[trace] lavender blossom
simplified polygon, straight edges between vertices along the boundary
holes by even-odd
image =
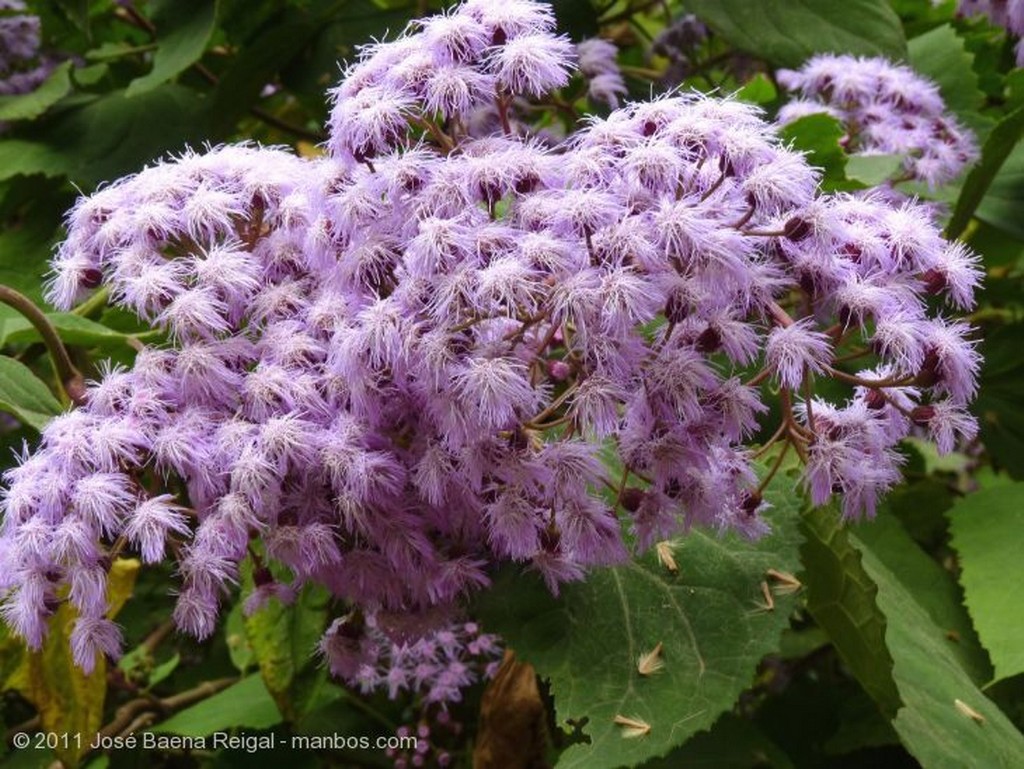
[[[454,8],[450,14],[419,22],[397,40],[364,47],[360,61],[348,69],[340,86],[330,92],[335,104],[330,117],[331,136],[328,143],[334,155],[363,162],[395,150],[405,142],[414,128],[424,129],[437,113],[454,123],[470,124],[475,114],[496,104],[506,125],[512,95],[536,97],[567,84],[574,61],[574,47],[563,37],[554,35],[554,20],[550,7],[532,0],[511,0],[497,4],[487,0],[469,1]]]
[[[951,180],[979,156],[973,135],[950,115],[936,85],[915,73],[908,67],[879,58],[827,55],[814,56],[798,70],[781,70],[778,74],[779,82],[798,97],[780,110],[778,120],[783,125],[813,112],[826,112],[841,121],[846,129],[846,150],[854,155],[891,154],[902,156],[905,176],[935,186]]]
[[[4,0],[0,5],[0,95],[14,95],[32,92],[49,76],[57,62],[56,58],[41,52],[41,22],[38,16],[26,14],[26,5],[20,0]]]
[[[581,41],[577,46],[578,67],[580,72],[587,81],[589,98],[595,103],[605,104],[614,110],[620,106],[620,97],[625,96],[628,90],[617,62],[618,51],[614,44],[598,38]]]

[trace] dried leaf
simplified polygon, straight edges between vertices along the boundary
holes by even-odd
[[[473,769],[538,769],[548,766],[545,757],[547,750],[547,714],[537,683],[537,677],[532,665],[517,661],[512,650],[507,650],[499,670],[486,688],[481,701],[479,734],[473,755]]]

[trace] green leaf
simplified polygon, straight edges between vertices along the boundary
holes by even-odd
[[[213,0],[175,0],[163,3],[164,13],[157,12],[156,17],[158,47],[153,58],[153,67],[149,73],[132,81],[126,91],[126,96],[130,98],[146,92],[170,80],[185,70],[201,58],[214,31],[218,4]]]
[[[242,603],[237,601],[232,607],[225,622],[226,643],[232,664],[241,673],[245,674],[255,661],[253,650],[247,638]]]
[[[356,695],[333,683],[327,683],[321,689],[307,714],[299,721],[291,724],[295,733],[309,735],[328,735],[336,733],[361,734],[384,731],[392,732],[398,727],[372,708],[365,708]]]
[[[678,769],[683,766],[689,769],[750,769],[757,766],[769,766],[773,769],[793,769],[794,764],[781,748],[751,722],[730,713],[724,713],[709,731],[695,735],[682,746],[664,758],[644,763],[641,769]]]
[[[845,168],[848,157],[839,142],[846,134],[845,128],[837,119],[825,113],[804,116],[783,127],[780,132],[781,138],[795,150],[806,153],[809,164],[822,168],[825,182],[835,184],[845,181]]]
[[[827,754],[840,755],[871,747],[880,747],[899,743],[899,739],[889,720],[882,715],[874,702],[861,690],[857,696],[845,696],[832,708],[839,723],[839,727],[825,742],[823,747]]]
[[[979,393],[974,409],[978,415],[982,439],[989,453],[1016,479],[1024,480],[1024,359],[1020,354],[1020,340],[1024,330],[1024,324],[1013,324],[992,330],[984,339],[981,350],[985,363],[982,369]]]
[[[958,551],[961,570],[960,580],[965,592],[965,602],[983,644],[991,655],[996,681],[1024,672],[1024,617],[1021,613],[1019,595],[1014,588],[1024,585],[1024,561],[1020,556],[1019,538],[1024,527],[1024,483],[1014,483],[981,490],[958,500],[948,514],[950,522],[953,547]]]
[[[947,106],[958,114],[977,112],[984,100],[984,95],[979,88],[977,76],[973,69],[974,55],[967,51],[963,40],[949,24],[944,24],[908,41],[909,62],[916,71],[936,82]]]
[[[282,14],[270,24],[265,32],[243,47],[227,69],[221,76],[216,90],[212,112],[218,129],[229,130],[256,100],[264,86],[274,78],[324,27],[325,18],[290,10]]]
[[[0,96],[0,120],[5,121],[27,120],[36,118],[65,96],[71,90],[70,72],[73,62],[65,61],[56,67],[45,81],[34,90],[25,94]]]
[[[65,175],[70,164],[68,158],[61,150],[42,142],[17,139],[0,139],[0,182],[19,175],[41,174],[52,177]]]
[[[775,101],[778,97],[778,93],[774,83],[763,73],[756,73],[751,79],[744,84],[736,94],[738,99],[756,104],[766,104]]]
[[[809,511],[803,518],[805,541],[801,549],[804,571],[803,581],[808,587],[807,607],[816,620],[829,634],[841,658],[887,716],[894,716],[900,705],[900,697],[892,678],[893,661],[885,650],[886,619],[876,603],[876,587],[863,569],[860,554],[851,542],[849,533],[835,510],[828,506]]]
[[[39,431],[54,416],[62,411],[61,405],[51,393],[44,382],[37,377],[27,366],[8,356],[0,356],[0,409],[15,416],[24,423]]]
[[[414,14],[414,7],[406,1],[401,8],[385,10],[371,0],[347,0],[340,11],[335,4],[322,2],[314,4],[313,8],[322,8],[331,16],[322,22],[319,32],[280,74],[283,85],[300,99],[307,111],[322,120],[326,118],[326,106],[323,94],[325,86],[338,80],[338,61],[353,61],[357,55],[357,49],[371,38],[380,36],[383,30],[396,30],[404,28]],[[292,7],[286,11],[289,23],[297,21],[302,10]]]
[[[101,62],[156,50],[158,46],[155,42],[142,45],[135,45],[122,41],[107,41],[98,47],[87,52],[83,55],[87,61],[96,61]]]
[[[314,656],[316,646],[326,627],[329,595],[323,588],[307,586],[293,603],[286,606],[275,598],[245,619],[245,632],[266,686],[286,719],[297,720],[305,711],[311,699],[327,675],[325,669],[316,663]]]
[[[180,655],[176,652],[173,656],[164,662],[159,664],[154,667],[149,675],[148,686],[152,687],[169,677],[177,668],[180,663]]]
[[[572,39],[579,40],[594,36],[598,33],[599,27],[598,17],[594,3],[575,0],[549,0],[554,9],[559,32],[567,33]]]
[[[549,681],[559,724],[588,719],[584,731],[592,742],[572,745],[562,754],[557,767],[599,769],[632,765],[665,754],[697,732],[709,728],[751,683],[760,658],[777,648],[795,598],[776,595],[774,612],[760,607],[766,570],[794,571],[798,562],[798,509],[801,503],[790,479],[776,477],[767,494],[775,507],[767,515],[774,532],[757,542],[695,530],[673,543],[679,572],[672,575],[651,552],[623,566],[595,571],[585,582],[565,585],[559,599],[553,598],[538,578],[506,570],[478,605],[485,628],[501,634],[522,660],[532,663],[541,677]],[[638,674],[637,659],[661,643],[664,669],[646,678]],[[618,716],[639,719],[651,726],[648,735],[632,739],[613,721]]]
[[[238,728],[265,729],[280,723],[281,714],[266,688],[260,676],[252,675],[216,694],[176,714],[169,719],[152,727],[149,731],[199,737],[221,731]]]
[[[0,283],[18,290],[37,303],[41,302],[44,277],[49,269],[49,261],[52,256],[52,246],[60,234],[59,222],[70,201],[64,194],[55,194],[56,182],[37,177],[23,178],[11,182],[11,186],[23,187],[22,194],[30,196],[27,205],[18,206],[18,222],[10,223],[0,231]],[[16,311],[4,305],[0,310],[0,317],[17,315]],[[6,143],[0,140],[0,149]]]
[[[143,163],[147,163],[169,150],[180,151],[187,142],[208,138],[205,123],[205,101],[191,90],[172,83],[145,92],[131,99],[127,98],[124,91],[114,91],[64,116],[47,129],[45,139],[51,146],[60,147],[67,158],[66,173],[78,184],[96,184],[139,169]]]
[[[992,667],[963,604],[963,595],[952,574],[945,570],[917,544],[899,521],[886,510],[876,518],[853,528],[859,541],[869,546],[874,554],[899,580],[928,614],[939,629],[946,645],[975,683],[981,685],[991,680]],[[935,511],[936,516],[941,518],[941,511]]]
[[[1024,131],[1024,106],[1019,106],[1001,119],[992,130],[982,148],[981,159],[968,175],[964,182],[952,216],[946,228],[946,236],[951,239],[958,237],[963,233],[975,212],[981,204],[994,180]]]
[[[937,552],[945,547],[948,529],[943,513],[952,505],[954,492],[949,483],[934,477],[927,477],[915,482],[902,484],[893,489],[887,498],[886,507],[900,522],[913,539],[917,543],[927,552]]]
[[[76,85],[82,87],[88,87],[97,85],[110,71],[110,67],[104,63],[98,63],[93,65],[78,67],[72,71],[72,76]]]
[[[0,140],[0,181],[19,175],[43,174],[49,177],[67,175],[79,186],[89,187],[131,172],[170,150],[179,151],[188,143],[211,138],[206,125],[206,100],[191,90],[172,83],[127,99],[123,90],[112,91],[79,107],[62,111],[57,115],[33,125],[34,140]]]
[[[845,173],[848,179],[859,182],[868,187],[874,187],[894,177],[901,168],[904,160],[900,155],[878,154],[855,154],[848,157],[845,168]]]
[[[851,542],[861,550],[863,569],[877,586],[877,604],[887,618],[886,644],[893,658],[893,676],[904,704],[897,714],[893,724],[905,747],[927,769],[960,769],[964,767],[984,767],[988,769],[1016,769],[1024,765],[1024,737],[993,702],[977,687],[960,664],[943,631],[893,572],[875,553],[873,548],[851,534]],[[970,716],[973,711],[983,720],[977,721]]]
[[[87,749],[92,735],[96,734],[102,722],[106,688],[106,659],[97,651],[95,668],[88,676],[73,661],[70,648],[70,633],[76,618],[74,608],[66,601],[61,603],[49,623],[49,632],[41,650],[26,654],[18,687],[37,709],[42,731],[83,735],[83,741],[58,742],[54,753],[70,769],[76,767]],[[140,564],[136,559],[119,559],[113,563],[108,579],[107,594],[109,606],[107,617],[114,617],[131,594]]]
[[[975,214],[981,220],[1020,239],[1024,239],[1024,219],[1019,214],[1024,198],[1024,145],[1017,145],[1006,159],[993,180]],[[1024,69],[1018,71],[1024,74]]]
[[[119,346],[125,344],[128,337],[123,333],[110,329],[99,323],[71,313],[51,313],[46,316],[58,332],[62,340],[68,344],[83,346]],[[0,318],[0,345],[22,344],[40,341],[41,337],[36,329],[22,315],[12,317]]]
[[[884,0],[731,0],[687,0],[685,6],[735,46],[778,65],[796,67],[814,53],[827,52],[886,56],[893,59],[906,59],[906,44],[899,18]]]

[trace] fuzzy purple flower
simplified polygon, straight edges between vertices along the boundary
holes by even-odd
[[[569,54],[545,3],[471,1],[366,51],[335,91],[328,156],[310,160],[255,146],[218,147],[156,164],[80,200],[67,216],[68,234],[55,256],[48,298],[65,310],[105,283],[115,303],[166,331],[167,342],[139,353],[132,369],[109,369],[87,392],[85,405],[47,424],[39,448],[7,473],[0,550],[4,620],[36,647],[65,594],[97,639],[75,644],[79,665],[114,651],[116,638],[105,624],[105,570],[118,542],[152,562],[174,554],[182,582],[174,615],[180,629],[209,637],[251,551],[295,576],[287,586],[262,577],[245,602],[249,611],[311,583],[325,587],[346,610],[323,638],[321,650],[334,674],[370,689],[417,692],[431,704],[452,701],[480,673],[466,658],[493,655],[474,630],[441,635],[499,563],[516,562],[538,573],[553,591],[641,548],[699,525],[756,536],[764,532],[761,492],[747,444],[768,411],[760,384],[780,387],[789,412],[783,433],[808,459],[803,480],[816,504],[840,493],[847,516],[868,515],[899,476],[898,440],[926,428],[944,451],[974,436],[974,422],[964,409],[975,394],[979,359],[966,324],[932,309],[941,295],[953,309],[970,308],[980,273],[968,249],[945,242],[927,209],[883,195],[825,195],[805,158],[783,147],[755,107],[691,94],[629,105],[586,123],[555,149],[510,129],[514,101],[567,82]],[[877,366],[852,372],[833,354],[845,345],[870,349]],[[473,136],[465,110],[496,109],[499,135]],[[839,406],[812,394],[816,377],[847,385],[850,397]],[[432,93],[431,78],[443,68],[450,87]]]
[[[819,55],[810,59],[798,70],[780,70],[778,81],[798,97],[781,109],[777,120],[784,125],[808,114],[824,112],[839,119],[847,131],[845,142],[848,153],[861,155],[888,154],[902,156],[904,176],[935,186],[952,180],[978,158],[978,152],[973,135],[948,113],[937,86],[904,65],[895,64],[882,58],[855,57],[846,55]]]

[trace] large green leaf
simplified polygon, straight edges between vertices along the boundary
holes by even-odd
[[[1019,213],[1024,202],[1024,145],[1018,145],[1011,152],[996,175],[975,212],[977,217],[987,223],[1024,240],[1024,218],[1020,217]]]
[[[19,175],[42,174],[49,177],[57,177],[66,174],[69,163],[67,156],[58,148],[42,142],[18,139],[2,139],[0,143],[0,182]]]
[[[194,91],[175,84],[167,84],[128,99],[123,90],[113,91],[74,109],[69,109],[33,125],[33,139],[29,141],[18,139],[0,141],[0,180],[23,174],[67,175],[77,184],[86,188],[134,171],[170,150],[181,151],[187,143],[212,138],[206,127],[206,101]]]
[[[214,31],[217,13],[217,3],[213,0],[165,0],[156,15],[158,47],[154,55],[152,68],[149,73],[132,81],[127,88],[126,96],[133,97],[146,92],[170,80],[185,70],[200,59]]]
[[[863,569],[878,587],[877,604],[887,618],[886,643],[893,660],[893,676],[904,704],[893,723],[904,745],[926,769],[962,769],[966,767],[984,767],[988,769],[1017,769],[1024,765],[1024,737],[993,702],[977,687],[960,663],[941,627],[937,626],[928,612],[884,562],[876,556],[872,548],[851,535],[851,542],[861,550]]]
[[[845,168],[848,157],[839,142],[844,137],[846,130],[836,118],[824,113],[804,116],[784,126],[780,132],[782,139],[796,150],[806,153],[808,162],[812,165],[822,169],[825,185],[841,185],[845,180]]]
[[[69,75],[72,64],[69,60],[57,66],[45,81],[34,90],[25,94],[0,96],[0,120],[8,121],[32,119],[40,115],[66,95],[72,87]]]
[[[318,641],[325,630],[329,595],[325,589],[307,586],[293,604],[285,606],[275,598],[245,619],[246,635],[267,689],[286,718],[293,721],[300,718],[318,695],[318,690],[325,684],[327,676],[325,668],[317,664],[314,653]]]
[[[292,9],[274,19],[266,31],[243,48],[221,76],[216,90],[212,112],[217,126],[223,130],[229,130],[251,105],[256,102],[262,88],[296,56],[322,28],[326,19]]]
[[[176,714],[169,719],[153,727],[150,731],[200,737],[222,731],[240,728],[259,729],[268,728],[281,722],[281,716],[274,701],[268,692],[260,676],[251,675],[216,694]]]
[[[497,585],[482,598],[480,609],[485,628],[502,634],[520,658],[533,664],[541,677],[549,680],[559,725],[587,719],[584,730],[591,743],[571,745],[562,755],[557,766],[597,769],[635,765],[647,759],[661,756],[693,735],[710,727],[751,683],[760,659],[776,648],[794,602],[793,596],[776,595],[774,612],[760,606],[766,570],[795,571],[798,561],[798,510],[801,502],[791,480],[777,477],[768,494],[775,507],[767,516],[774,533],[756,542],[696,530],[674,542],[678,574],[671,574],[651,552],[624,566],[596,571],[584,582],[565,586],[559,599],[553,598],[537,577],[509,571],[499,576]],[[638,673],[637,659],[661,643],[664,669],[646,678]],[[633,738],[615,722],[616,716],[637,719],[651,726],[646,736]]]
[[[981,490],[958,500],[948,514],[950,522],[953,546],[958,551],[966,604],[982,642],[991,655],[996,679],[1003,679],[1024,672],[1024,616],[1020,609],[1020,597],[1015,589],[1024,584],[1024,562],[1021,558],[1019,541],[1024,527],[1024,483],[1012,483]]]
[[[826,52],[878,55],[899,59],[906,57],[906,44],[899,18],[886,0],[720,0],[687,0],[686,6],[731,43],[748,52],[782,66],[798,66],[812,54]]]
[[[107,689],[105,657],[97,652],[96,665],[91,674],[86,674],[74,663],[70,648],[70,633],[77,615],[69,602],[63,602],[50,620],[48,634],[41,650],[25,653],[20,669],[6,682],[20,692],[37,707],[42,731],[82,736],[82,740],[58,740],[54,752],[67,768],[76,767],[102,723],[104,702]],[[107,585],[108,617],[114,618],[132,593],[140,565],[136,559],[118,559],[112,564]]]
[[[993,210],[983,207],[979,209],[996,177],[1014,149],[1024,130],[1024,104],[1003,117],[991,131],[982,148],[981,159],[968,175],[964,182],[952,216],[946,228],[946,235],[950,238],[958,238],[964,231],[977,210],[980,217],[997,226],[1001,226],[1000,222],[989,218]],[[1019,207],[1003,214],[1019,219]]]
[[[963,594],[952,575],[944,569],[917,544],[895,516],[885,511],[874,520],[865,522],[855,528],[857,539],[871,548],[873,553],[900,581],[932,619],[946,645],[975,683],[981,685],[991,680],[992,667],[963,604]],[[941,518],[941,510],[935,510],[934,515]]]
[[[18,200],[12,207],[16,211],[6,225],[0,228],[0,283],[19,291],[34,301],[42,301],[42,286],[49,267],[53,243],[59,238],[61,217],[70,202],[68,194],[55,191],[56,181],[34,177],[9,181],[8,185],[18,187]],[[4,317],[17,313],[4,305],[0,310],[0,316]],[[0,149],[6,143],[0,140]]]
[[[845,172],[848,179],[868,187],[877,186],[896,176],[903,163],[903,159],[900,155],[880,154],[856,154],[849,157],[846,164]]]
[[[308,6],[322,25],[318,33],[281,73],[281,82],[293,94],[300,99],[308,112],[322,119],[326,117],[324,87],[335,84],[339,78],[339,62],[351,62],[357,58],[357,49],[371,39],[380,37],[385,30],[397,31],[404,28],[414,14],[414,6],[405,2],[385,6],[373,0],[348,0],[339,8],[337,3],[320,0]],[[287,11],[289,22],[297,21],[306,8],[291,7]]]
[[[683,766],[689,769],[749,769],[760,766],[769,766],[773,769],[793,769],[794,764],[780,747],[774,744],[770,738],[751,722],[726,712],[709,731],[698,734],[667,756],[643,764],[642,769],[678,769]]]
[[[979,416],[982,440],[998,464],[1019,480],[1024,479],[1024,359],[1020,354],[1020,341],[1024,328],[1024,324],[1014,324],[995,329],[987,334],[981,349],[985,362],[981,374],[981,384],[974,410]]]
[[[893,661],[885,649],[886,619],[876,603],[876,587],[862,566],[861,555],[851,542],[849,533],[834,508],[824,507],[807,512],[803,522],[805,541],[801,549],[804,571],[803,581],[808,585],[808,608],[816,620],[829,634],[840,656],[885,714],[892,717],[900,706],[900,697],[892,678]]]
[[[973,69],[974,56],[966,50],[963,39],[958,36],[950,24],[944,24],[908,41],[909,61],[915,70],[936,82],[948,107],[959,114],[976,112],[984,101],[984,95],[979,88],[978,77]]]
[[[127,335],[109,328],[99,323],[71,313],[50,313],[47,317],[65,343],[83,346],[107,346],[122,345],[126,343]],[[40,341],[40,334],[23,316],[18,315],[13,317],[0,317],[0,345],[21,344]]]
[[[27,366],[8,356],[0,356],[0,409],[15,416],[24,423],[39,430],[54,416],[61,412],[62,407],[46,386]]]

